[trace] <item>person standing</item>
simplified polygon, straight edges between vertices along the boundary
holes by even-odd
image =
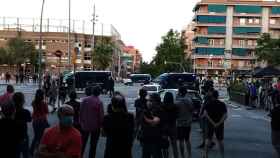
[[[89,158],[95,158],[96,152],[96,148],[98,143],[100,132],[101,127],[103,122],[104,114],[103,104],[99,97],[100,93],[100,88],[98,87],[93,87],[92,91],[92,95],[83,99],[81,104],[80,111],[80,119],[82,134],[82,144],[83,142],[82,149],[82,154],[83,156],[86,147],[87,141],[90,135],[90,145]]]
[[[57,81],[53,80],[50,88],[48,96],[49,96],[49,104],[53,107],[53,111],[51,112],[55,112],[56,110],[56,104],[55,106],[56,102],[58,93],[57,91],[58,91],[56,82]]]
[[[12,100],[12,97],[14,93],[14,87],[11,85],[7,85],[6,92],[6,93],[0,96],[0,106],[3,105]]]
[[[192,118],[193,104],[191,99],[187,93],[187,91],[186,87],[180,87],[178,91],[178,95],[176,96],[175,105],[177,106],[178,110],[178,117],[176,121],[177,131],[177,139],[179,140],[180,148],[180,152],[182,157],[184,158],[185,156],[185,145],[188,152],[188,158],[190,158],[192,154],[191,149],[190,136],[191,132]]]
[[[225,103],[222,102],[218,100],[219,95],[218,91],[214,90],[212,94],[212,98],[205,106],[205,110],[204,114],[207,119],[207,137],[206,141],[204,157],[207,158],[208,158],[208,146],[211,145],[211,144],[213,137],[214,133],[218,141],[218,145],[220,150],[221,157],[224,158],[224,142],[223,144],[224,136],[224,123],[227,117],[227,109]]]
[[[62,83],[61,85],[60,83],[59,92],[59,100],[61,103],[62,106],[65,102],[67,94],[67,89],[64,83]]]
[[[23,134],[23,128],[20,123],[17,122],[14,118],[16,110],[14,105],[13,102],[8,102],[8,103],[2,106],[2,110],[3,116],[0,120],[0,128],[1,126],[0,135],[0,153],[1,157],[12,158],[18,158],[17,155],[17,151],[18,143],[19,145],[22,141],[24,137]]]
[[[80,102],[79,102],[75,99],[77,99],[77,93],[75,91],[71,91],[73,92],[70,92],[69,96],[70,100],[64,104],[70,105],[73,108],[74,112],[74,119],[73,126],[80,131],[81,131],[80,120],[79,121],[80,115]]]
[[[136,116],[135,120],[136,126],[135,124],[136,130],[136,137],[141,131],[140,132],[141,128],[140,130],[141,121],[143,120],[144,112],[145,108],[146,110],[147,105],[147,101],[146,97],[147,95],[147,91],[144,89],[140,89],[139,92],[139,98],[135,100],[134,107],[135,105],[136,111]]]
[[[155,93],[148,96],[150,97],[147,100],[147,107],[144,111],[144,114],[141,126],[142,130],[142,135],[140,139],[140,142],[142,146],[142,158],[162,158],[162,151],[161,153],[162,145],[162,135],[161,120],[162,116],[161,105],[161,100],[160,95]]]
[[[277,154],[278,158],[280,158],[280,92],[278,91],[276,95],[275,93],[275,106],[271,112],[271,129],[272,133],[271,134],[272,144]]]
[[[44,95],[45,97],[44,91],[40,89],[39,89],[36,91],[35,98],[32,103],[33,111],[32,117],[33,121],[32,124],[34,132],[34,137],[31,145],[30,152],[32,156],[35,150],[38,146],[45,129],[49,127],[49,122],[48,124],[47,116],[49,112],[48,110],[48,106],[44,100]]]
[[[17,157],[20,158],[20,157],[22,153],[23,158],[28,158],[29,156],[29,145],[28,128],[27,123],[31,122],[32,118],[31,117],[31,113],[27,110],[23,108],[25,101],[24,94],[20,92],[16,92],[13,96],[13,102],[15,105],[16,111],[15,116],[15,120],[19,123],[20,123],[23,128],[23,134],[24,138],[23,138],[22,142],[19,143],[17,149]]]
[[[178,114],[178,110],[174,103],[174,98],[172,93],[170,92],[166,92],[163,101],[162,110],[163,112],[162,123],[164,135],[167,137],[170,142],[172,149],[174,158],[178,158],[178,150],[176,136],[177,136],[176,121]],[[164,150],[164,156],[167,158],[169,157],[168,148]]]
[[[112,96],[113,96],[114,90],[114,81],[112,77],[110,76],[108,80],[108,87],[109,95]]]
[[[103,130],[106,137],[107,137],[106,142],[105,154],[104,158],[132,158],[132,151],[131,153],[133,143],[134,123],[134,119],[133,115],[128,113],[126,109],[125,98],[121,95],[114,95],[111,100],[112,109],[112,113],[109,114],[104,117]]]
[[[58,114],[59,124],[51,128],[48,128],[45,132],[43,136],[39,147],[39,151],[36,154],[37,157],[41,157],[44,158],[48,157],[55,158],[81,158],[81,148],[82,144],[81,139],[81,135],[79,131],[73,127],[73,121],[74,111],[72,107],[68,105],[64,105],[58,109]]]

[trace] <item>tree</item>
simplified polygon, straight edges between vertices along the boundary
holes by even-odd
[[[112,53],[113,55],[114,45],[108,40],[103,40],[96,43],[95,48],[93,54],[93,58],[92,60],[94,65],[97,70],[104,70],[109,67],[112,61]]]
[[[147,65],[146,63],[142,65],[142,68],[149,67],[150,67],[152,73],[156,73],[152,75],[159,75],[160,73],[169,72],[182,72],[184,67],[185,70],[190,70],[191,64],[190,60],[185,58],[185,54],[184,49],[185,51],[185,46],[182,38],[180,33],[171,29],[170,29],[165,36],[162,37],[162,41],[161,42],[156,48],[157,53],[150,64],[151,65]]]
[[[259,61],[266,61],[269,65],[273,66],[280,65],[280,52],[279,54],[280,48],[280,39],[272,39],[269,33],[264,33],[257,41],[256,55]]]
[[[3,64],[7,64],[7,52],[5,48],[1,47],[0,50],[0,64],[2,65]]]
[[[7,55],[6,60],[7,58],[7,63],[5,64],[11,65],[9,66],[16,64],[18,67],[19,68],[21,64],[26,63],[27,61],[37,68],[38,64],[37,63],[38,59],[37,52],[33,43],[28,43],[23,40],[20,35],[15,38],[10,39],[7,44]]]

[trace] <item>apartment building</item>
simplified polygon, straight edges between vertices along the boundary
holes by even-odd
[[[142,61],[142,56],[139,51],[138,49],[137,49],[133,46],[125,46],[123,49],[124,53],[127,54],[131,55],[132,59],[132,67],[130,68],[132,73],[138,72],[140,68],[140,65]]]
[[[209,74],[223,75],[231,73],[247,72],[248,73],[256,66],[255,62],[256,58],[254,50],[257,45],[257,40],[262,33],[270,33],[273,38],[280,38],[280,3],[276,1],[248,0],[202,0],[201,2],[197,3],[193,10],[195,14],[193,20],[195,23],[193,30],[195,34],[193,40],[192,56],[193,64],[193,68],[197,73],[204,74]]]

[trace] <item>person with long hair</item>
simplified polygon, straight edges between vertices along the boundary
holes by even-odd
[[[104,119],[103,128],[105,136],[107,137],[105,153],[105,158],[119,157],[126,158],[132,158],[132,154],[131,151],[133,143],[134,123],[134,119],[133,115],[128,113],[127,110],[125,102],[125,98],[121,95],[120,94],[116,94],[112,97],[111,102],[112,108],[112,112],[105,116]]]
[[[44,97],[45,95],[43,90],[39,89],[36,91],[35,98],[32,103],[33,110],[32,117],[33,121],[32,124],[34,132],[34,137],[31,145],[30,152],[32,156],[35,150],[38,146],[45,129],[49,127],[49,122],[48,124],[47,116],[49,112],[47,103],[45,101]]]
[[[169,141],[171,145],[173,153],[173,157],[176,158],[178,158],[178,152],[176,136],[177,135],[176,132],[177,132],[176,127],[176,121],[178,114],[178,110],[174,103],[174,98],[172,93],[170,92],[166,92],[164,97],[163,100],[162,109],[163,113],[162,122],[162,126],[164,135]],[[168,148],[164,149],[163,150],[163,154],[165,158],[168,158],[169,156]]]

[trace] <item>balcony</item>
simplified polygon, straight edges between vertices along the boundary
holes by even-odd
[[[195,12],[195,15],[204,15],[217,16],[226,16],[226,13],[220,13],[214,12],[202,11],[199,11]]]
[[[271,24],[270,23],[269,28],[274,29],[280,29],[280,24]]]
[[[211,37],[216,38],[224,38],[227,36],[224,34],[197,34],[194,36],[199,37],[206,37],[213,38]]]
[[[90,52],[92,49],[93,48],[85,47],[84,50],[84,52]]]
[[[260,38],[260,34],[233,34],[233,38],[241,38],[244,39],[242,38],[251,39],[256,39]]]
[[[215,70],[221,70],[225,69],[224,65],[220,64],[214,65],[202,64],[204,65],[200,64],[196,64],[198,65],[195,65],[195,69],[200,69]]]
[[[205,26],[203,27],[212,26],[224,26],[225,28],[226,24],[224,23],[201,23],[197,22],[195,25],[195,27],[201,27]]]
[[[84,60],[84,64],[91,64],[91,60]]]
[[[263,14],[253,13],[234,13],[234,15],[232,16],[237,17],[261,17],[262,15]]]
[[[252,66],[248,65],[240,66],[232,65],[232,68],[230,69],[235,70],[251,70],[252,68]]]
[[[246,55],[248,56],[241,56],[233,55],[232,54],[231,59],[242,60],[255,60],[256,58],[257,57],[250,55],[251,56]]]
[[[219,44],[215,45],[204,44],[198,43],[194,43],[193,46],[195,47],[208,48],[225,48],[225,45],[217,45]]]
[[[223,55],[217,55],[213,56],[207,55],[193,54],[191,56],[192,59],[223,59],[226,57]]]
[[[241,48],[250,49],[254,49],[257,47],[254,45],[242,45],[244,46],[238,45],[233,45],[232,48]]]

